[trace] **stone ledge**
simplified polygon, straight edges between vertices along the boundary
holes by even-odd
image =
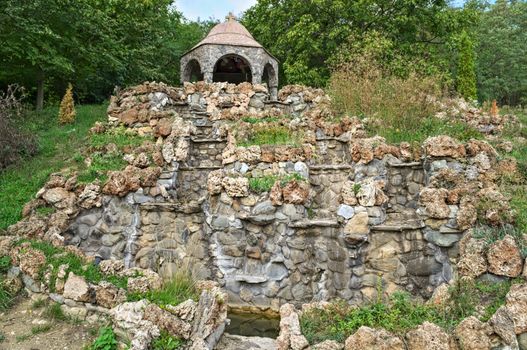
[[[227,141],[226,139],[222,139],[206,138],[196,139],[198,138],[191,138],[191,141],[194,143],[226,143]]]
[[[148,202],[140,204],[140,208],[147,210],[152,210],[171,211],[184,213],[188,214],[193,213],[201,213],[201,207],[198,203],[192,204],[186,204],[184,205],[179,203],[159,202]]]
[[[225,167],[221,166],[198,166],[194,167],[180,167],[179,170],[182,171],[186,171],[203,170],[213,170],[222,169]]]
[[[245,275],[239,274],[241,275],[235,275],[234,277],[235,281],[245,282],[251,284],[257,284],[264,283],[268,281],[268,277],[264,276],[249,275]]]
[[[425,227],[424,221],[420,220],[409,220],[404,222],[398,223],[387,223],[379,225],[372,226],[371,229],[373,231],[381,231],[396,232],[400,232],[414,230],[418,230]]]
[[[387,164],[388,166],[397,168],[414,167],[422,167],[424,163],[420,162],[400,163],[394,163],[390,161],[388,161]]]
[[[310,171],[312,170],[317,171],[317,170],[321,171],[328,170],[349,170],[353,169],[353,165],[341,164],[343,165],[337,164],[332,164],[328,165],[308,165]]]
[[[289,223],[288,226],[291,228],[299,228],[320,227],[339,227],[340,225],[337,220],[327,219],[322,219],[320,220],[301,220]]]

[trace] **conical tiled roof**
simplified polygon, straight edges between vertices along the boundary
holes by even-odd
[[[192,50],[202,45],[210,44],[215,45],[230,45],[262,48],[262,45],[256,41],[245,27],[241,24],[231,15],[229,15],[226,22],[221,23],[212,28],[212,29],[204,39],[191,49]]]

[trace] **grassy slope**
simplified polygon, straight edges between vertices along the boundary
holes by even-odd
[[[0,229],[4,229],[20,220],[22,208],[32,197],[45,182],[50,174],[66,167],[73,162],[73,157],[85,142],[88,131],[95,121],[101,121],[106,119],[106,111],[107,105],[86,105],[77,107],[77,117],[74,124],[62,126],[57,123],[58,107],[46,108],[42,113],[31,113],[23,122],[22,128],[26,129],[38,137],[39,151],[36,156],[26,159],[0,173]]]

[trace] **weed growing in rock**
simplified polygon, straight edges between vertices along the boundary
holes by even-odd
[[[268,175],[266,176],[251,178],[249,178],[249,189],[254,192],[259,193],[269,192],[274,184],[278,178],[277,176],[272,175]]]
[[[181,339],[173,337],[169,333],[165,331],[161,331],[161,332],[160,336],[153,341],[151,347],[152,345],[152,350],[175,350],[181,348],[184,343]]]
[[[285,126],[275,125],[256,124],[247,136],[245,140],[238,142],[238,145],[246,147],[254,145],[287,145],[297,147],[301,145],[303,137],[301,133],[292,131]]]
[[[47,206],[43,206],[36,208],[36,210],[35,210],[38,215],[45,217],[55,212],[55,210],[53,207]]]
[[[501,240],[507,235],[513,237],[523,257],[527,257],[527,241],[522,231],[517,227],[510,225],[501,225],[496,227],[486,226],[478,226],[474,228],[473,233],[474,238],[483,239],[488,247],[493,243],[497,241]]]
[[[8,272],[8,271],[11,266],[11,260],[9,256],[2,256],[4,257],[0,257],[0,274],[4,274]]]
[[[88,350],[116,350],[118,345],[117,337],[115,333],[111,327],[102,327],[99,331],[99,335],[91,345]]]
[[[164,307],[167,305],[177,305],[189,299],[198,300],[199,295],[191,276],[185,272],[178,272],[169,280],[164,283],[161,289],[155,290],[150,290],[145,293],[132,293],[128,294],[128,301],[137,301],[142,299],[146,299],[151,302],[160,306],[160,307]]]

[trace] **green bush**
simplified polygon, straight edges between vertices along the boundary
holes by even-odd
[[[302,141],[302,137],[301,133],[292,131],[287,127],[279,125],[270,125],[256,124],[243,141],[238,142],[238,145],[246,147],[254,145],[287,145],[297,147],[301,145]]]
[[[115,333],[111,327],[102,327],[99,331],[99,335],[92,344],[88,350],[117,350],[118,342]]]
[[[476,81],[475,60],[474,44],[471,38],[467,32],[463,30],[458,39],[458,56],[456,80],[456,88],[458,93],[466,99],[471,100],[475,100],[477,97]]]

